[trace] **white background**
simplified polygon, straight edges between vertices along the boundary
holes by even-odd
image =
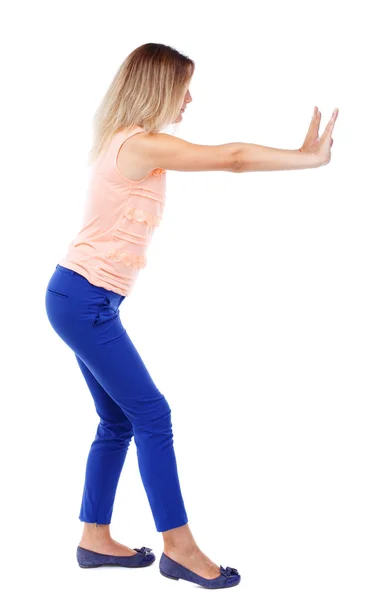
[[[132,547],[151,546],[158,557],[151,569],[79,569],[75,554],[83,524],[78,520],[86,459],[98,422],[94,405],[73,354],[52,329],[45,313],[45,289],[57,263],[81,224],[88,173],[86,162],[92,139],[92,116],[123,59],[136,47],[147,42],[165,43],[190,56],[196,63],[189,104],[176,135],[192,142],[214,145],[238,141],[297,150],[303,142],[316,104],[322,112],[321,134],[335,107],[339,107],[330,164],[320,169],[238,174],[223,172],[168,172],[165,214],[148,251],[148,268],[140,272],[132,297],[122,302],[121,319],[156,383],[171,405],[177,463],[191,530],[201,549],[217,564],[236,567],[243,577],[240,585],[225,593],[250,600],[294,600],[375,599],[377,594],[376,379],[376,151],[375,32],[371,2],[300,1],[230,2],[65,2],[18,2],[5,9],[2,20],[1,174],[2,220],[2,486],[2,585],[11,584],[6,597],[68,598],[194,597],[201,587],[160,577],[157,564],[163,547],[161,534],[156,531],[138,469],[135,444],[131,444],[118,487],[111,530],[113,538]]]

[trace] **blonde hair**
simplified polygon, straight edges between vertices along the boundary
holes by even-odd
[[[88,160],[89,165],[97,158],[107,141],[119,130],[136,126],[140,126],[150,133],[155,133],[174,122],[182,106],[187,89],[195,69],[195,62],[172,47],[163,44],[147,43],[133,50],[122,63],[115,75],[93,118],[93,143]]]

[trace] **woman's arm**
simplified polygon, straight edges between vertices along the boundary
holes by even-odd
[[[312,168],[321,166],[320,159],[314,154],[304,153],[299,150],[279,149],[255,144],[241,143],[237,143],[238,148],[237,157],[236,172],[241,173],[255,171],[267,171],[288,170]]]
[[[133,154],[143,165],[146,171],[158,168],[176,171],[228,171],[236,173],[255,171],[265,171],[313,168],[326,164],[330,159],[331,135],[337,115],[336,110],[320,139],[318,135],[318,129],[321,115],[315,111],[306,137],[302,147],[297,150],[285,150],[250,143],[235,142],[219,145],[203,145],[193,144],[175,136],[163,133],[142,133],[131,137],[129,149]]]

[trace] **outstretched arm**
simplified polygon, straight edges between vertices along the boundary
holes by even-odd
[[[322,136],[318,138],[318,131],[320,119],[320,113],[315,110],[306,138],[303,145],[299,150],[287,150],[240,142],[235,142],[218,145],[205,145],[193,144],[175,136],[163,133],[150,133],[140,134],[130,139],[134,156],[144,165],[146,170],[159,168],[176,171],[227,171],[238,173],[257,171],[268,171],[312,168],[324,165],[330,160],[330,150],[332,143],[331,135],[338,113],[336,109]]]

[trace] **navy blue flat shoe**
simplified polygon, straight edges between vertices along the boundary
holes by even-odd
[[[93,568],[103,566],[117,566],[134,568],[135,567],[145,567],[150,565],[154,562],[156,557],[151,548],[144,547],[140,548],[133,548],[137,553],[131,556],[118,556],[103,554],[88,550],[78,546],[76,554],[79,566],[83,568]]]
[[[204,578],[196,574],[178,563],[169,557],[164,553],[162,553],[159,564],[160,572],[163,576],[176,580],[182,579],[194,583],[198,584],[204,587],[213,589],[220,588],[232,587],[240,583],[241,577],[237,569],[229,567],[224,568],[220,564],[220,574],[218,577],[211,579]]]

